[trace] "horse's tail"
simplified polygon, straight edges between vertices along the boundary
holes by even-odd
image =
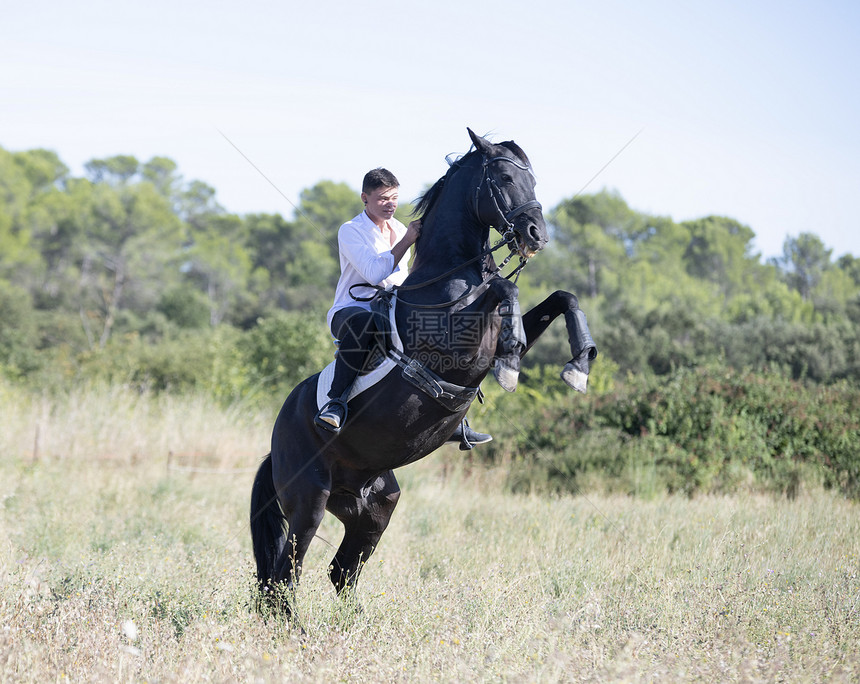
[[[285,519],[279,503],[273,479],[271,454],[268,454],[261,464],[255,477],[251,493],[250,524],[254,556],[256,561],[258,580],[263,588],[274,576],[277,561],[286,543],[286,535],[284,527]]]

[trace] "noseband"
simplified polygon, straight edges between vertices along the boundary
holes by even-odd
[[[479,208],[481,191],[486,183],[496,214],[500,220],[499,225],[490,223],[502,236],[507,244],[515,240],[513,219],[529,209],[535,208],[542,209],[542,205],[535,199],[526,202],[511,209],[495,179],[488,170],[491,163],[498,161],[503,161],[512,164],[518,168],[527,172],[534,177],[532,170],[528,165],[522,164],[511,158],[504,156],[488,158],[484,156],[482,162],[482,178],[475,190],[474,201],[474,211],[476,218],[480,217]]]

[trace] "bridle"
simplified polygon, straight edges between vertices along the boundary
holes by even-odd
[[[527,171],[534,179],[534,175],[530,166],[523,164],[509,157],[501,156],[488,158],[485,154],[482,159],[482,178],[475,190],[474,199],[474,215],[480,222],[480,198],[481,190],[486,183],[489,193],[490,199],[497,215],[501,220],[500,225],[489,224],[498,231],[507,242],[515,240],[512,220],[527,210],[534,208],[542,209],[542,205],[535,198],[513,208],[510,208],[495,179],[491,174],[489,168],[490,164],[499,161],[507,162],[522,170]],[[526,257],[518,247],[521,256]]]
[[[484,249],[476,256],[429,280],[408,286],[400,285],[388,290],[377,285],[357,284],[350,287],[350,295],[355,301],[368,301],[376,296],[366,297],[357,297],[351,293],[353,287],[369,287],[376,290],[377,294],[417,290],[435,283],[479,260],[491,255],[501,248],[507,245],[510,251],[501,264],[492,269],[479,285],[454,300],[437,304],[420,304],[412,303],[399,299],[403,303],[414,308],[423,309],[445,308],[453,306],[470,297],[476,296],[488,287],[490,283],[510,261],[518,253],[520,262],[516,268],[504,278],[516,281],[530,257],[525,254],[517,243],[512,220],[527,210],[534,208],[542,209],[542,205],[535,198],[511,209],[489,169],[490,164],[497,161],[505,161],[528,173],[534,178],[533,170],[527,165],[505,156],[491,157],[482,154],[482,174],[481,179],[475,190],[473,211],[476,221],[495,229],[502,238],[492,246]],[[480,201],[481,191],[485,184],[488,188],[489,196],[500,224],[483,222],[480,217]],[[453,169],[461,166],[459,159],[451,165]]]

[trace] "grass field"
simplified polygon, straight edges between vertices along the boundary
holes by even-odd
[[[823,491],[805,491],[792,501],[755,496],[638,499],[591,494],[562,498],[505,495],[500,472],[459,468],[460,453],[452,448],[398,473],[404,493],[390,527],[365,570],[358,591],[363,610],[335,597],[325,572],[340,536],[339,523],[327,517],[311,550],[295,605],[307,632],[303,637],[279,619],[264,620],[249,609],[253,580],[247,513],[252,470],[266,450],[273,415],[241,409],[219,410],[202,400],[142,397],[119,389],[84,391],[59,403],[0,388],[0,681],[537,681],[856,681],[860,676],[860,521],[857,506]]]

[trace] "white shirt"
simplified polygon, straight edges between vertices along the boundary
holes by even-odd
[[[354,300],[350,295],[350,287],[356,284],[367,283],[384,287],[402,284],[408,274],[409,249],[397,265],[390,248],[404,237],[407,229],[401,222],[393,218],[388,221],[388,226],[394,233],[393,242],[388,231],[384,232],[363,212],[341,226],[338,232],[338,243],[341,273],[335,292],[334,303],[327,315],[327,324],[330,328],[333,316],[339,310],[348,306],[358,306],[370,311],[369,303]],[[372,289],[355,287],[352,292],[357,296],[369,296],[374,293]]]

